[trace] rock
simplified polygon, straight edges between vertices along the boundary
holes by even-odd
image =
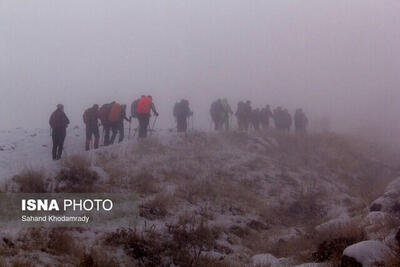
[[[382,207],[382,205],[378,203],[375,203],[371,205],[370,210],[371,212],[380,211],[381,211]]]
[[[370,206],[370,211],[381,211],[391,213],[395,215],[400,215],[400,177],[393,181],[387,186],[384,194],[373,202]]]
[[[400,247],[400,228],[399,228],[395,236],[395,240],[396,240],[399,247]]]
[[[343,255],[345,256],[342,256],[341,262],[341,266],[344,267],[363,267],[361,263],[357,262],[357,260],[354,260],[356,259]]]
[[[347,267],[356,267],[360,266],[364,267],[373,266],[376,264],[385,264],[385,262],[393,256],[392,252],[388,246],[379,241],[371,240],[363,241],[352,245],[346,248],[343,252],[341,264],[342,267],[346,266]]]
[[[269,228],[268,226],[261,222],[254,220],[252,220],[246,225],[250,228],[254,230],[259,231],[268,230]]]

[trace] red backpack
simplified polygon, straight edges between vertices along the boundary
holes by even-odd
[[[144,97],[140,98],[137,104],[136,111],[137,114],[149,114],[150,112],[152,102],[152,98],[150,97]]]

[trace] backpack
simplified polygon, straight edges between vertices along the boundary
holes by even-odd
[[[108,118],[110,122],[116,122],[120,120],[121,116],[121,105],[118,103],[114,103],[111,107],[109,116]]]
[[[66,128],[69,123],[69,120],[63,111],[57,110],[52,113],[52,114],[49,121],[51,128],[54,129]]]
[[[83,116],[83,120],[85,124],[96,125],[97,125],[98,115],[97,110],[96,110],[93,108],[89,108],[84,112]]]
[[[103,104],[99,110],[99,117],[102,123],[103,124],[107,122],[108,121],[111,108],[112,104],[104,104],[104,106]]]
[[[152,101],[153,100],[149,97],[142,97],[144,98],[140,98],[137,104],[136,111],[137,114],[149,114],[150,112]]]
[[[83,120],[86,125],[89,121],[89,119],[90,109],[86,109],[84,113],[83,114]]]

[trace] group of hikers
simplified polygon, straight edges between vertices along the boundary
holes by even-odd
[[[83,116],[83,121],[86,126],[86,136],[85,149],[89,151],[94,136],[93,148],[98,149],[100,141],[100,133],[99,126],[101,125],[103,129],[103,145],[107,146],[114,143],[117,135],[119,136],[118,142],[124,141],[124,120],[130,123],[133,118],[137,118],[139,126],[135,130],[135,135],[138,131],[138,137],[143,138],[147,137],[149,126],[150,118],[152,114],[156,116],[154,123],[159,115],[155,107],[152,96],[143,95],[131,104],[131,113],[128,119],[126,112],[127,106],[114,101],[100,106],[96,104],[84,111]],[[252,128],[256,131],[268,129],[272,119],[277,130],[290,132],[294,120],[295,131],[298,133],[305,132],[308,123],[308,119],[302,109],[297,109],[293,119],[288,110],[278,107],[272,111],[268,104],[263,108],[257,108],[253,109],[250,101],[240,101],[234,114],[226,98],[222,99],[218,99],[211,104],[210,113],[216,131],[225,130],[230,130],[233,117],[235,114],[238,124],[239,131],[247,131]],[[52,154],[53,160],[59,160],[62,154],[63,146],[66,136],[66,129],[70,122],[64,111],[64,106],[60,103],[52,114],[49,121],[52,131],[51,135],[53,142]],[[188,126],[188,119],[192,117],[192,128],[193,126],[193,113],[190,108],[188,100],[183,99],[174,105],[173,112],[177,127],[177,132],[187,132]],[[129,126],[129,136],[131,129]]]
[[[294,120],[295,131],[298,133],[305,132],[308,123],[308,119],[302,109],[297,109],[293,119],[288,110],[281,107],[277,107],[272,111],[270,106],[268,104],[263,108],[252,108],[251,101],[241,101],[238,103],[236,113],[234,114],[227,100],[228,99],[218,99],[211,104],[210,113],[212,120],[217,131],[222,129],[229,130],[233,115],[235,115],[238,123],[238,127],[240,131],[248,131],[251,127],[256,131],[268,129],[270,126],[270,121],[273,120],[276,129],[284,131],[290,132]]]
[[[147,135],[151,113],[152,112],[156,117],[159,115],[152,100],[152,96],[148,95],[148,96],[143,95],[131,104],[131,116],[128,118],[126,114],[126,110],[127,106],[114,101],[110,103],[105,104],[100,107],[97,103],[83,112],[83,121],[86,127],[86,136],[85,149],[89,151],[93,136],[94,137],[93,148],[97,149],[99,146],[100,139],[99,122],[103,128],[103,144],[105,147],[114,143],[117,135],[119,136],[119,142],[122,142],[124,138],[124,121],[131,122],[132,118],[138,119],[139,125],[138,130],[137,128],[139,138],[145,138]],[[52,132],[51,134],[53,142],[52,156],[53,160],[59,160],[62,154],[64,141],[66,136],[66,129],[70,122],[64,111],[64,106],[60,103],[51,116],[49,122]]]

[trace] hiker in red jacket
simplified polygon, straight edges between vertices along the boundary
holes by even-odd
[[[147,136],[147,132],[150,118],[151,116],[151,112],[149,111],[153,111],[154,115],[157,116],[159,115],[155,108],[155,106],[153,102],[152,101],[152,97],[150,96],[145,96],[143,95],[138,101],[136,107],[136,117],[138,118],[139,122],[139,138],[144,138]]]
[[[64,107],[62,104],[58,104],[56,109],[52,114],[49,120],[49,123],[52,130],[52,139],[53,143],[52,152],[52,156],[53,160],[59,160],[61,157],[64,143],[66,136],[66,129],[68,125],[70,122],[68,118],[64,112]]]

